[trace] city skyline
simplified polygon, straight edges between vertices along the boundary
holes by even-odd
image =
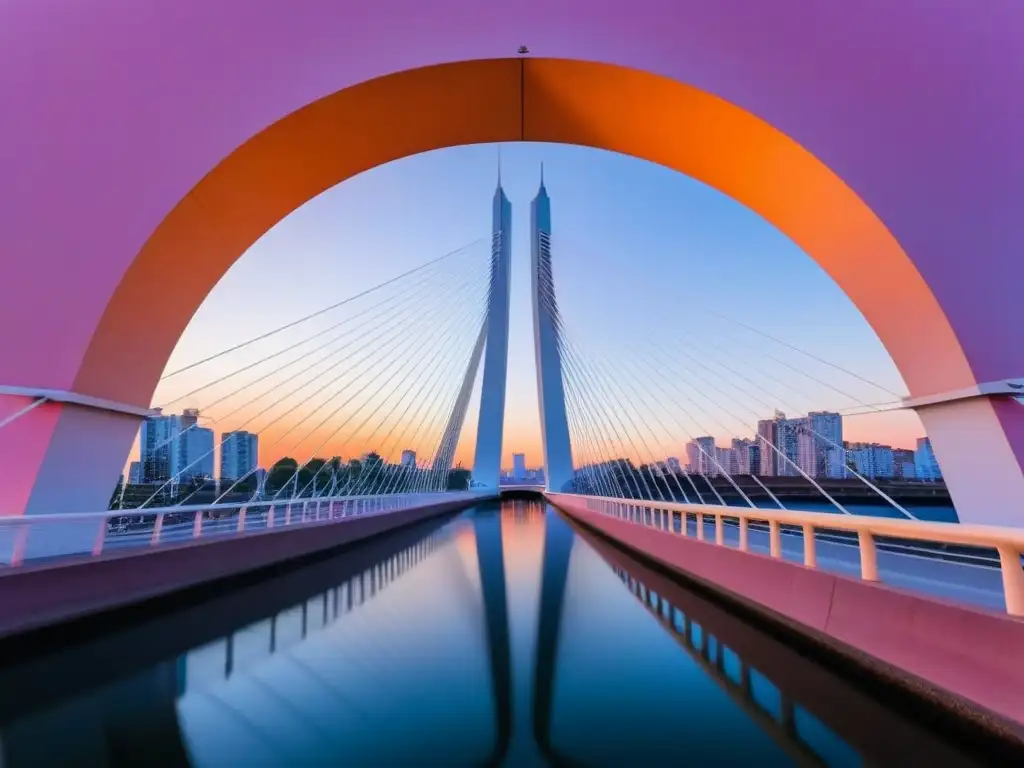
[[[680,445],[676,455],[642,457],[623,452],[596,460],[584,452],[573,452],[576,472],[582,467],[627,460],[636,467],[664,465],[673,471],[693,471],[710,476],[725,474],[756,474],[762,476],[799,476],[802,470],[812,477],[853,477],[848,473],[834,474],[835,458],[827,455],[828,464],[823,465],[820,458],[810,459],[810,455],[837,449],[853,454],[859,450],[888,449],[890,464],[894,455],[919,451],[926,445],[926,463],[935,466],[924,479],[942,479],[928,437],[915,438],[915,447],[886,444],[878,441],[849,440],[844,438],[845,417],[835,412],[817,412],[791,418],[778,411],[771,418],[758,421],[758,433],[748,437],[731,437],[728,445],[720,445],[716,436],[698,436]],[[183,414],[165,414],[146,421],[142,427],[144,445],[146,432],[158,435],[149,453],[129,462],[128,479],[138,473],[141,482],[154,482],[145,478],[153,455],[167,454],[167,467],[156,481],[169,480],[170,475],[190,467],[195,469],[182,472],[182,479],[203,477],[236,480],[259,470],[270,470],[277,462],[296,457],[280,456],[267,463],[254,461],[260,435],[241,431],[223,433],[215,440],[215,431],[198,426],[199,412],[189,411]],[[324,454],[315,459],[365,460],[369,454],[376,454],[387,463],[403,467],[417,467],[417,449],[405,447],[386,452],[371,447],[357,454],[339,456]],[[545,471],[543,459],[532,464],[526,451],[512,451],[510,463],[499,468],[502,476],[519,480]],[[759,455],[756,465],[734,453],[748,446],[763,446],[766,440],[777,447],[764,451],[772,457],[768,463]],[[793,424],[792,445],[776,431],[764,432],[763,425]],[[857,471],[869,477],[903,476],[897,467],[891,475],[864,470],[858,460]],[[201,436],[201,441],[183,440],[178,443],[182,433]],[[468,469],[473,467],[456,461],[452,467]],[[237,467],[236,471],[223,474],[226,466]],[[225,458],[226,445],[232,454],[230,461]]]
[[[714,285],[739,262],[756,273],[721,303],[727,306],[744,297],[745,316],[760,316],[758,293],[774,291],[805,297],[788,312],[775,312],[766,329],[820,355],[841,343],[854,361],[846,364],[899,393],[905,391],[889,357],[857,311],[811,260],[756,215],[691,179],[656,166],[609,153],[546,145],[505,148],[501,180],[515,208],[523,211],[536,193],[542,159],[555,210],[554,256],[560,302],[572,328],[619,343],[631,333],[641,334],[655,321],[635,297],[674,280],[672,250],[700,249],[701,258],[689,260],[681,273]],[[346,296],[429,259],[424,243],[406,250],[394,232],[369,230],[362,222],[385,194],[393,198],[390,208],[410,212],[409,230],[430,230],[438,251],[482,228],[496,170],[497,150],[493,145],[427,153],[376,169],[330,190],[289,216],[252,247],[216,288],[191,323],[167,367],[170,371],[339,298],[319,280],[303,284],[305,302],[285,294],[258,305],[266,312],[252,313],[252,298],[265,291],[266,270],[286,251],[298,262],[297,276],[316,261],[333,271],[329,240],[334,236],[345,251],[383,251],[394,258],[371,260],[372,270],[359,258],[342,261]],[[512,310],[502,466],[509,466],[512,452],[542,453],[530,321],[527,216],[513,217]],[[868,414],[849,421],[848,434],[861,440],[910,445],[924,432],[913,413]],[[622,286],[615,300],[626,308],[627,327],[617,334],[606,334],[607,321],[593,301],[611,282]],[[611,199],[615,187],[628,187],[638,202],[657,203],[631,227],[626,227]],[[455,464],[471,465],[479,395],[479,382],[455,457]],[[604,269],[588,269],[592,252],[614,253],[625,238],[632,238],[629,258],[604,258]],[[676,233],[664,226],[674,218],[676,205],[687,209],[688,232]],[[179,394],[200,379],[184,376],[157,391]],[[435,201],[453,190],[450,209],[466,211],[465,215],[444,215]],[[420,209],[406,203],[431,186],[440,188]],[[465,193],[464,180],[482,181],[489,176],[489,183],[472,196]],[[671,279],[643,282],[653,263]],[[260,464],[272,462],[270,434],[261,446]],[[864,402],[879,402],[878,390],[860,396]],[[775,262],[775,267],[758,276],[762,262]],[[715,437],[726,442],[735,435],[722,432]],[[659,217],[665,233],[650,226]],[[629,269],[630,259],[638,259],[639,268]],[[832,405],[822,396],[820,407]]]

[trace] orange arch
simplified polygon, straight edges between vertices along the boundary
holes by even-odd
[[[73,389],[122,402],[148,405],[165,363],[194,312],[227,269],[263,234],[293,210],[321,192],[365,170],[418,152],[465,144],[524,140],[576,144],[619,152],[670,167],[711,185],[759,213],[793,240],[834,278],[865,316],[888,349],[912,393],[955,389],[973,382],[966,359],[946,317],[915,266],[882,222],[841,179],[794,141],[751,114],[712,95],[670,79],[618,66],[561,59],[492,59],[439,65],[394,74],[347,88],[288,115],[236,149],[195,186],[151,235],[112,297],[84,359]],[[128,366],[113,369],[109,363],[124,350],[146,350]],[[926,338],[914,331],[921,325],[930,328]],[[149,319],[143,328],[136,320],[143,314]],[[159,281],[164,290],[147,290]]]

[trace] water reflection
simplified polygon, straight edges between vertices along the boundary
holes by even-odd
[[[3,766],[228,765],[738,765],[972,764],[963,752],[892,706],[888,707],[711,602],[569,523],[539,503],[520,501],[471,512],[399,533],[276,575],[251,577],[134,615],[81,631],[49,650],[45,638],[28,647],[6,648],[0,657],[14,659],[0,670],[0,740]]]

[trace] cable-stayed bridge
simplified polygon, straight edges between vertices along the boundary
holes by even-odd
[[[90,565],[147,570],[147,559],[163,557],[186,566],[195,547],[224,548],[224,565],[192,569],[192,581],[166,580],[134,595],[134,599],[341,543],[510,493],[538,493],[580,522],[685,572],[742,594],[750,578],[772,582],[762,563],[776,563],[872,586],[881,583],[904,590],[927,607],[934,597],[1011,615],[1024,615],[1023,535],[1010,528],[920,519],[913,492],[936,492],[936,483],[895,483],[864,458],[873,451],[842,442],[840,411],[813,411],[795,418],[810,382],[849,399],[848,414],[904,406],[898,394],[786,342],[732,320],[733,333],[749,330],[757,339],[743,360],[730,359],[713,348],[696,348],[666,326],[645,343],[631,338],[613,357],[589,350],[556,300],[557,241],[552,232],[551,200],[542,184],[531,208],[531,296],[546,486],[500,485],[500,464],[507,383],[512,207],[499,185],[494,201],[493,233],[377,286],[164,374],[142,432],[136,482],[119,482],[107,510],[8,517],[0,522],[9,576],[54,580]],[[69,589],[47,602],[8,601],[3,619],[9,632],[47,623],[88,598],[110,608],[132,599],[132,592],[115,597]],[[224,477],[229,442],[222,441],[220,482],[209,477],[216,450],[211,427],[232,438],[258,434],[262,455],[285,455],[263,473],[253,455],[248,469]],[[761,598],[776,610],[804,611],[770,589]],[[890,399],[872,403],[849,393],[859,381]],[[271,555],[258,550],[278,535],[293,540]],[[475,434],[462,437],[473,400],[478,408]],[[33,411],[28,407],[4,422],[8,429]],[[456,461],[459,451],[474,462],[469,470]],[[730,449],[710,436],[733,435]],[[184,417],[164,415],[187,404]],[[486,550],[500,559],[501,542]],[[851,504],[873,496],[874,506]],[[698,545],[701,559],[685,549]]]
[[[507,380],[512,205],[498,186],[490,235],[355,297],[168,373],[167,362],[190,317],[219,278],[270,227],[315,195],[367,168],[429,149],[493,141],[553,141],[614,150],[690,174],[765,216],[828,272],[878,333],[908,387],[827,411],[799,395],[804,378],[845,397],[869,382],[857,371],[761,333],[740,361],[692,346],[665,323],[613,354],[592,344],[561,301],[560,241],[543,185],[531,208],[531,295],[547,499],[578,524],[845,653],[851,649],[1021,724],[1020,669],[1003,661],[1023,640],[1024,419],[1017,309],[1022,238],[1011,211],[1023,165],[1015,148],[1023,124],[1009,83],[1020,70],[1020,12],[949,8],[940,25],[929,15],[852,2],[820,11],[809,34],[805,3],[707,4],[612,3],[592,14],[570,8],[474,9],[452,0],[443,8],[466,23],[409,43],[405,28],[435,30],[430,9],[352,8],[323,2],[298,15],[283,2],[214,17],[197,1],[133,18],[133,35],[101,35],[114,3],[94,2],[71,31],[45,3],[4,15],[6,72],[0,96],[11,116],[0,156],[5,173],[0,314],[6,345],[0,360],[0,559],[0,628],[14,633],[345,544],[499,496]],[[917,505],[934,487],[891,481],[874,446],[849,446],[835,429],[836,415],[913,408],[926,428],[959,522],[924,520]],[[212,429],[234,436],[235,469],[217,473]],[[141,441],[140,482],[114,483],[136,438]],[[275,461],[265,476],[240,455],[259,448]],[[926,40],[912,66],[898,40]],[[275,79],[254,77],[268,59],[281,64]],[[92,68],[70,88],[65,73],[87,63]]]

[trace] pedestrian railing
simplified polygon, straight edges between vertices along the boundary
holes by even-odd
[[[243,504],[194,505],[0,518],[0,563],[15,568],[30,562],[45,562],[71,557],[96,557],[113,551],[168,546],[193,540],[242,535],[298,526],[342,521],[453,501],[470,501],[494,496],[493,492],[460,491],[266,501]]]
[[[993,526],[920,521],[861,515],[847,515],[802,511],[691,504],[633,499],[619,499],[571,494],[547,493],[547,498],[557,505],[560,500],[584,504],[587,510],[628,522],[661,530],[672,535],[689,536],[688,521],[696,518],[696,539],[706,541],[705,522],[709,517],[714,525],[714,544],[726,547],[725,530],[727,525],[735,525],[739,531],[737,549],[750,552],[749,532],[752,526],[767,525],[769,539],[769,556],[782,559],[782,536],[784,528],[795,529],[802,533],[804,566],[815,569],[818,565],[816,544],[822,534],[840,532],[855,536],[860,565],[860,578],[878,582],[878,542],[894,540],[995,550],[1002,579],[1006,613],[1024,617],[1024,570],[1021,558],[1024,547],[1024,529]]]

